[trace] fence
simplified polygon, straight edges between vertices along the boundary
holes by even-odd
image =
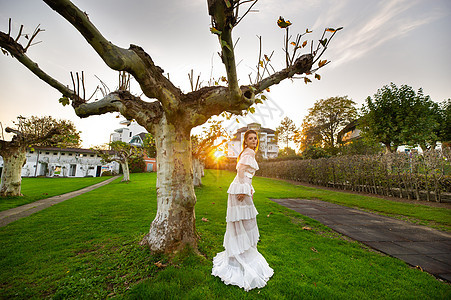
[[[259,162],[260,169],[256,175],[304,182],[316,185],[369,193],[386,196],[393,196],[402,198],[440,202],[451,201],[451,156],[451,152],[448,148],[443,151],[432,150],[422,154],[408,153],[398,153],[375,155],[353,155],[307,160],[273,161],[267,161]]]

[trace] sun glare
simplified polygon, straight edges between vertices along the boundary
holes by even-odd
[[[217,151],[214,153],[214,157],[217,159],[218,159],[224,156],[224,153],[221,151]]]

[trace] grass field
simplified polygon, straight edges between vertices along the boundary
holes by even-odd
[[[199,249],[205,257],[197,256],[189,252],[169,261],[165,255],[155,256],[138,243],[147,232],[156,211],[155,174],[132,174],[131,183],[121,183],[119,179],[106,186],[51,207],[0,229],[0,298],[40,298],[47,297],[55,299],[77,298],[81,299],[113,297],[131,299],[363,299],[444,299],[451,297],[451,287],[428,274],[412,268],[400,260],[377,253],[356,242],[350,242],[319,223],[272,202],[267,198],[317,198],[332,201],[357,201],[360,196],[313,189],[265,178],[254,178],[256,192],[254,200],[259,213],[258,220],[261,237],[258,247],[276,273],[265,288],[246,292],[234,286],[226,286],[216,277],[211,276],[212,258],[222,250],[222,241],[225,230],[226,191],[234,176],[232,172],[207,170],[202,187],[197,189],[196,226],[200,236]],[[311,227],[311,231],[302,230],[303,225]],[[158,269],[156,262],[168,265]],[[404,209],[397,207],[396,214]],[[412,210],[406,205],[405,212]],[[371,205],[377,207],[375,199]]]
[[[0,198],[0,211],[2,211],[39,200],[81,189],[105,180],[111,178],[111,176],[104,177],[96,177],[74,178],[22,178],[21,193],[25,196],[21,197],[16,197]]]

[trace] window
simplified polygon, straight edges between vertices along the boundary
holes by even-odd
[[[75,176],[76,172],[76,166],[75,164],[71,164],[70,167],[69,176]]]
[[[94,154],[91,154],[90,157],[94,157]]]
[[[64,154],[66,153],[61,153],[62,156],[66,155]]]
[[[45,154],[49,155],[49,152],[45,152]]]
[[[67,154],[70,156],[73,156],[73,154],[71,153]]]
[[[130,132],[129,135],[129,137],[132,137],[132,132]]]
[[[59,153],[55,152],[54,151],[53,155],[57,155]]]

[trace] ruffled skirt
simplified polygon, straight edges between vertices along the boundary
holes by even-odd
[[[227,226],[223,244],[225,251],[219,253],[214,257],[213,262],[212,275],[217,276],[226,284],[236,285],[248,291],[254,288],[260,288],[264,287],[269,279],[273,274],[273,269],[271,269],[265,259],[257,250],[257,243],[259,239],[259,233],[256,220],[257,211],[250,196],[246,196],[243,201],[238,201],[235,194],[229,194],[227,214]]]

